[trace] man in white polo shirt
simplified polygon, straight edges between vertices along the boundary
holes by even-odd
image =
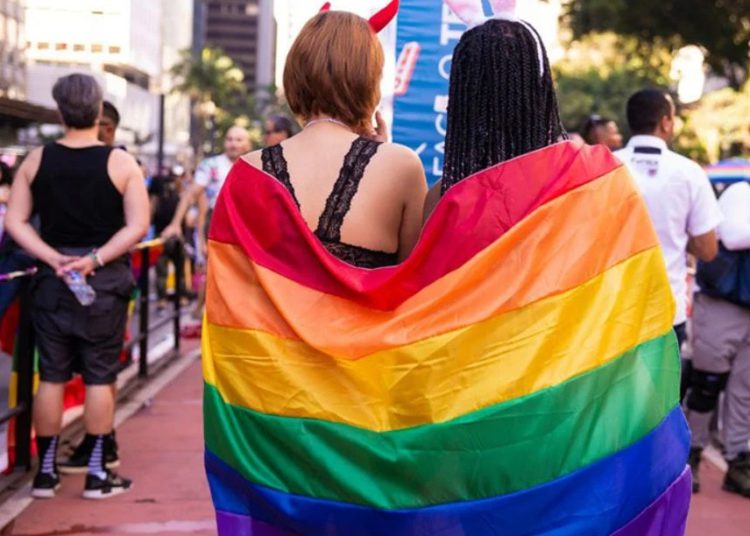
[[[644,89],[633,95],[627,103],[627,115],[632,137],[626,147],[615,154],[630,170],[643,194],[663,251],[671,286],[677,305],[674,328],[681,346],[686,337],[688,252],[703,261],[711,261],[716,257],[718,250],[716,230],[722,218],[718,204],[706,174],[699,165],[669,149],[668,145],[673,140],[675,123],[675,105],[668,94],[658,89]],[[688,373],[684,365],[681,399],[687,386]]]

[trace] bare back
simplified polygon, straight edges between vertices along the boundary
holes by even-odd
[[[338,127],[318,126],[283,142],[281,149],[288,173],[289,187],[299,205],[301,213],[311,231],[318,231],[332,210],[343,216],[340,226],[340,243],[387,254],[394,254],[398,260],[403,260],[410,252],[417,240],[421,229],[422,213],[426,184],[423,168],[417,155],[402,146],[384,143],[375,148],[355,135]],[[351,161],[358,148],[364,155],[355,155],[357,161],[365,163],[361,178],[357,178],[356,191],[353,196],[340,195],[344,161]],[[261,150],[243,157],[247,162],[259,169],[265,169]]]

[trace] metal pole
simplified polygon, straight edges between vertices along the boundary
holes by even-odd
[[[165,130],[165,94],[160,92],[159,99],[159,113],[158,136],[157,161],[157,175],[161,177],[164,164],[164,152]]]
[[[31,295],[28,281],[24,281],[21,289],[20,316],[17,343],[17,404],[24,406],[24,411],[16,420],[16,436],[15,455],[17,467],[22,467],[26,470],[31,469],[31,443],[33,392],[33,386],[35,347],[33,326],[31,316]]]
[[[139,335],[140,339],[139,346],[139,377],[144,378],[148,377],[148,341],[149,319],[149,259],[150,248],[146,247],[141,250],[141,271],[139,277],[140,304],[139,309]]]
[[[184,243],[181,239],[177,239],[176,247],[177,251],[174,257],[175,269],[174,311],[175,315],[173,323],[174,333],[174,349],[177,354],[180,350],[180,328],[181,302],[183,295],[185,262],[184,247]]]

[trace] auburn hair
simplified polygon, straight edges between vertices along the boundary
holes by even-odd
[[[381,98],[380,84],[384,62],[384,53],[376,34],[365,19],[349,12],[332,11],[320,13],[307,22],[294,42],[287,56],[284,73],[284,90],[287,101],[294,114],[304,122],[317,115],[329,116],[343,122],[361,134],[371,129],[373,115]]]

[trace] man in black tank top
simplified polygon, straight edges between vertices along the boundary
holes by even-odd
[[[70,456],[59,463],[59,469],[62,474],[71,474],[86,473],[94,446],[91,436],[86,436],[83,441],[76,446]],[[108,147],[115,147],[116,134],[120,121],[120,115],[118,109],[110,102],[104,99],[98,125],[98,140]],[[115,468],[119,466],[118,448],[114,431],[104,439],[104,460],[107,468]],[[113,394],[116,398],[116,385],[113,384]],[[119,147],[126,151],[124,146]]]
[[[133,284],[127,253],[148,231],[149,203],[143,176],[135,160],[124,151],[104,145],[97,140],[98,122],[102,105],[102,92],[95,79],[87,75],[75,74],[59,79],[52,90],[66,130],[63,139],[31,152],[18,171],[6,219],[7,230],[21,246],[39,261],[39,272],[32,282],[33,320],[39,356],[40,386],[34,402],[34,419],[40,463],[32,488],[34,498],[52,498],[60,485],[56,454],[61,425],[64,384],[79,370],[86,386],[85,422],[87,435],[85,440],[91,448],[83,497],[91,499],[107,498],[129,490],[131,481],[114,474],[106,465],[104,447],[106,439],[113,431],[114,389],[123,343],[129,297]],[[38,214],[40,221],[39,234],[28,224],[32,213]],[[91,289],[96,292],[91,303]]]

